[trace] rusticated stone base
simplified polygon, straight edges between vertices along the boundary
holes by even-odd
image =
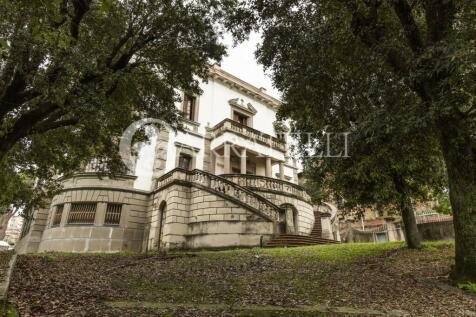
[[[152,193],[133,189],[133,177],[127,176],[112,179],[106,178],[98,179],[96,174],[80,174],[65,180],[63,191],[53,198],[51,205],[48,209],[38,212],[29,232],[21,242],[19,252],[44,252],[51,251],[74,252],[106,252],[129,251],[143,252],[160,249],[194,249],[261,246],[281,232],[283,228],[289,233],[309,235],[314,224],[313,207],[308,201],[300,196],[274,191],[246,189],[226,179],[198,170],[190,172],[179,170],[174,170],[159,178],[157,188]],[[94,222],[79,225],[70,222],[69,215],[74,205],[79,203],[89,203],[95,206]],[[119,223],[112,225],[105,223],[108,207],[112,204],[120,204],[122,209]],[[55,216],[56,210],[62,210],[61,219]],[[284,226],[280,223],[284,219],[289,223]]]

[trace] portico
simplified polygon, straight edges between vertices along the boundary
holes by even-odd
[[[252,149],[251,149],[226,142],[225,143],[212,150],[212,172],[217,175],[224,174],[242,174],[272,177],[276,177],[285,181],[285,161],[263,154],[258,153]],[[277,174],[273,175],[273,170],[277,170]]]

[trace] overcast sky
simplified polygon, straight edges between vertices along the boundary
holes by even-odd
[[[271,80],[265,73],[262,66],[257,64],[254,54],[256,47],[260,40],[260,36],[256,33],[251,33],[249,40],[233,48],[231,36],[224,37],[225,43],[228,47],[228,55],[221,61],[221,68],[247,82],[257,87],[263,87],[267,89],[267,93],[276,98],[279,98],[280,94],[272,85]],[[137,166],[136,174],[138,178],[135,183],[135,188],[146,190],[150,190],[151,180],[151,176],[154,156],[155,138],[150,145],[144,146],[139,155]]]
[[[260,35],[257,33],[251,33],[249,40],[235,47],[232,47],[232,42],[231,37],[226,37],[225,42],[228,46],[228,56],[221,62],[221,66],[224,70],[257,87],[263,87],[267,89],[267,93],[274,97],[279,99],[280,95],[279,93],[272,85],[271,79],[266,75],[262,66],[257,63],[254,54],[257,45],[260,41]]]

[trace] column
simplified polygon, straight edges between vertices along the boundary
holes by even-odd
[[[295,183],[298,184],[299,184],[298,174],[297,170],[297,166],[296,159],[293,159],[293,178]]]
[[[243,148],[241,151],[241,174],[246,174],[246,169],[247,169],[246,165],[247,163],[246,161],[247,157],[246,148]]]
[[[225,143],[224,146],[224,172],[225,174],[229,174],[231,171],[230,153],[230,145],[229,143]]]
[[[280,161],[282,162],[279,162],[279,176],[281,180],[284,180],[285,179],[284,172],[284,162]]]
[[[213,149],[210,153],[210,157],[211,163],[210,171],[212,174],[216,174],[216,157],[215,152]]]
[[[96,211],[94,225],[97,226],[103,226],[104,224],[107,206],[107,203],[102,202],[98,202],[96,207]]]
[[[266,157],[266,177],[272,177],[272,170],[271,157]]]
[[[67,222],[71,208],[71,203],[64,203],[64,205],[61,219],[60,223],[60,227],[64,227],[67,223]]]

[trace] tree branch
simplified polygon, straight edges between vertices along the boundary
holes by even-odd
[[[412,9],[406,0],[394,0],[393,3],[393,7],[399,19],[402,26],[408,43],[413,52],[416,54],[420,53],[423,49],[423,43],[420,32],[412,13]]]
[[[75,125],[79,123],[79,119],[65,119],[63,120],[56,121],[50,122],[45,122],[47,121],[42,122],[34,127],[31,132],[33,134],[39,134],[47,132],[58,128]]]
[[[454,0],[425,0],[424,2],[426,22],[427,22],[427,28],[429,44],[433,44],[443,39],[447,34],[451,28],[456,10]]]
[[[10,149],[21,139],[27,136],[38,122],[42,121],[46,118],[57,109],[60,107],[56,104],[50,103],[49,102],[38,106],[38,107],[22,115],[9,130],[9,131],[0,137],[0,160],[2,160]]]
[[[72,0],[72,2],[74,10],[74,15],[72,19],[71,24],[70,32],[72,37],[76,40],[78,40],[79,36],[79,28],[82,20],[85,14],[89,11],[90,7],[91,0]]]

